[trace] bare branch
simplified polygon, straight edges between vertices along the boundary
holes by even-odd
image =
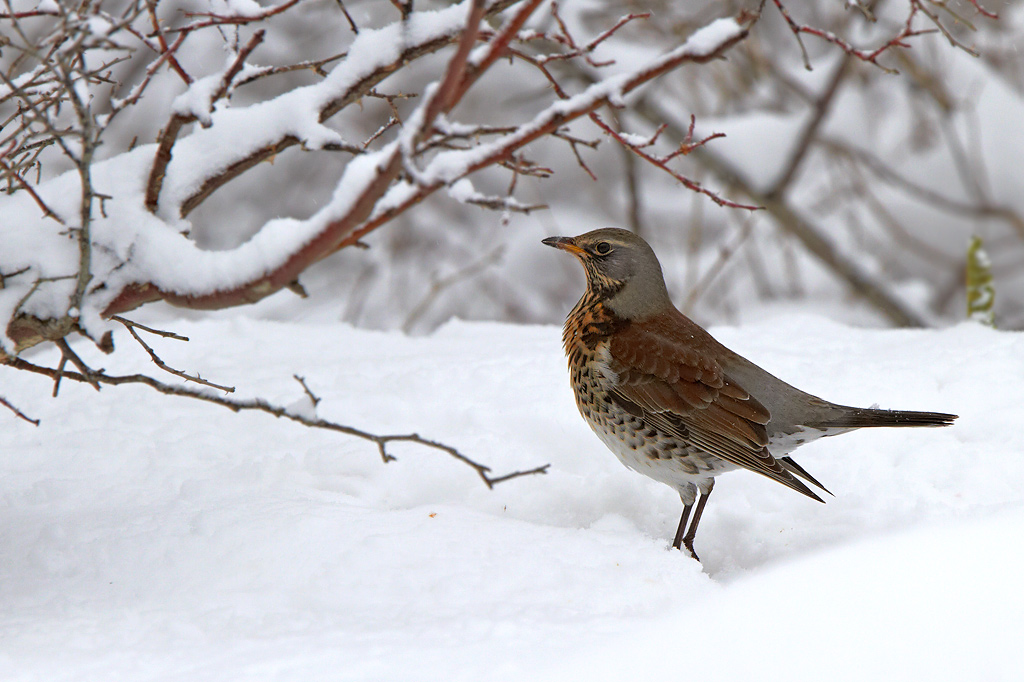
[[[81,374],[82,380],[88,383],[97,391],[101,389],[95,372],[89,368],[73,350],[64,337],[55,340],[56,345],[61,349],[63,355],[63,359],[71,361]],[[59,379],[60,376],[68,376],[68,372],[55,373],[55,379]]]
[[[16,141],[13,141],[6,151],[0,152],[0,167],[8,176],[17,181],[20,186],[24,189],[43,212],[44,217],[51,218],[62,224],[64,224],[60,217],[56,215],[36,192],[31,183],[27,182],[17,170],[11,167],[3,158],[15,148]]]
[[[120,316],[114,315],[111,319],[119,322],[128,327],[134,327],[145,331],[149,333],[167,338],[188,342],[189,338],[173,332],[155,329]]]
[[[146,187],[145,206],[151,213],[155,213],[159,204],[159,198],[167,168],[172,158],[174,145],[183,126],[198,121],[195,113],[186,113],[175,112],[161,134],[157,150]],[[217,89],[209,100],[210,108],[229,92],[233,81],[244,65],[245,61],[252,52],[264,39],[265,31],[261,29],[255,32],[247,43],[237,54],[229,67],[224,73]]]
[[[724,136],[718,132],[694,143],[693,139],[694,118],[691,118],[691,124],[686,136],[678,149],[668,155],[659,157],[646,152],[644,148],[653,145],[657,137],[664,128],[660,128],[650,139],[640,143],[634,142],[626,138],[609,125],[596,113],[591,112],[590,117],[602,130],[624,147],[649,163],[665,172],[689,189],[704,195],[720,206],[755,211],[761,209],[761,206],[742,204],[725,199],[702,185],[682,175],[668,166],[669,161],[680,155],[686,155],[713,139]]]
[[[195,22],[178,29],[173,29],[168,32],[190,32],[209,27],[227,25],[239,25],[257,23],[284,12],[298,4],[301,0],[287,0],[281,3],[265,9],[263,11],[244,15],[221,15],[214,13],[192,12],[184,12],[187,18],[204,17],[204,21]]]
[[[306,382],[305,378],[298,375],[293,375],[293,377],[301,386],[312,404],[314,408],[321,402],[321,398],[317,396],[311,391]]]
[[[176,58],[177,50],[188,36],[188,32],[180,32],[172,46],[168,45],[165,34],[156,14],[156,5],[159,0],[146,0],[146,5],[150,18],[153,31],[157,38],[160,48],[160,58],[147,71],[147,80],[165,59],[186,85],[192,84],[193,80],[189,74],[184,70]]]
[[[320,113],[320,123],[327,120],[349,105],[360,100],[378,84],[405,64],[446,47],[459,39],[460,33],[429,39],[406,46],[393,61],[380,66],[354,84],[346,91],[324,105]],[[301,142],[295,135],[287,135],[279,139],[268,143],[206,178],[190,197],[185,199],[180,206],[180,216],[186,217],[215,191],[260,163]],[[518,0],[494,0],[486,9],[485,16],[494,16],[514,4]]]
[[[888,68],[878,63],[878,58],[890,50],[909,47],[907,40],[914,37],[934,33],[938,30],[946,31],[940,22],[925,10],[919,0],[910,0],[910,11],[901,29],[890,39],[874,50],[865,50],[857,49],[837,35],[829,31],[816,27],[798,23],[793,19],[781,0],[772,0],[799,43],[806,68],[811,71],[811,66],[800,35],[804,33],[815,36],[835,45],[851,56],[865,62],[870,63],[889,73],[897,73],[895,69]],[[936,29],[919,30],[911,27],[918,11],[928,15],[936,25]],[[957,43],[961,47],[972,54],[976,54],[971,50]]]
[[[116,320],[122,323],[131,335],[142,347],[159,368],[169,373],[189,381],[229,393],[233,393],[236,388],[216,384],[203,379],[197,375],[190,375],[182,371],[170,367],[159,358],[155,352],[139,335],[135,330],[135,327],[163,336],[180,340],[188,341],[187,337],[183,337],[169,332],[162,332],[150,329],[119,316],[114,316]]]
[[[27,416],[4,397],[0,395],[0,404],[6,407],[13,412],[15,416],[38,427],[40,422],[40,419],[32,419]]]
[[[346,19],[348,23],[350,28],[354,34],[358,35],[359,30],[356,24],[350,15],[345,6],[343,0],[336,0],[339,7]]]
[[[255,68],[251,69],[246,76],[237,80],[234,87],[237,88],[267,77],[290,72],[306,70],[311,71],[324,78],[327,74],[323,67],[346,57],[348,53],[340,53],[318,60],[310,60],[283,66]]]
[[[489,489],[500,483],[520,477],[546,473],[550,464],[497,476],[490,476],[491,468],[468,457],[452,446],[422,437],[417,434],[378,434],[324,419],[305,416],[259,398],[244,400],[213,394],[187,384],[177,385],[166,384],[146,375],[109,375],[101,371],[87,375],[77,372],[63,372],[63,377],[74,381],[112,385],[141,384],[149,387],[163,394],[190,398],[219,405],[235,412],[256,411],[287,419],[308,427],[333,431],[374,443],[385,461],[392,461],[396,459],[387,449],[390,444],[402,442],[412,443],[443,452],[472,468]],[[33,364],[21,358],[14,358],[6,364],[14,368],[57,379],[58,373],[56,369]]]

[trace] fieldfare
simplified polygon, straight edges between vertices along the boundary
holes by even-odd
[[[605,227],[576,237],[549,237],[542,242],[576,256],[586,271],[587,289],[565,321],[563,339],[575,401],[585,421],[625,466],[677,490],[684,506],[672,547],[684,546],[696,558],[692,541],[717,474],[742,468],[762,474],[817,501],[823,501],[804,482],[829,492],[789,456],[798,445],[866,426],[948,426],[957,416],[943,413],[856,408],[835,404],[796,389],[721,344],[671,304],[657,256],[645,240],[626,230]]]

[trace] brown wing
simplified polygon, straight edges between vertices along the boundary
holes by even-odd
[[[631,325],[613,335],[610,341],[610,369],[618,375],[618,382],[612,395],[632,411],[642,410],[642,418],[653,427],[676,436],[724,460],[768,477],[816,500],[822,500],[769,453],[766,425],[771,418],[768,410],[740,386],[729,380],[710,352],[699,352],[695,344],[704,340],[688,335],[681,339],[656,320],[644,325]]]

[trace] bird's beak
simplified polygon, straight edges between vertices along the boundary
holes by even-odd
[[[574,239],[570,237],[550,237],[542,240],[543,244],[566,251],[577,256],[582,256],[586,253],[583,249],[576,245]]]

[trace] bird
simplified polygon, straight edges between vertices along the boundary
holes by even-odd
[[[794,449],[814,440],[864,427],[950,426],[957,414],[850,407],[833,403],[799,390],[731,350],[677,309],[670,299],[659,260],[649,243],[631,231],[608,227],[573,237],[548,237],[542,243],[575,256],[585,269],[587,289],[565,320],[562,338],[577,408],[588,425],[624,466],[675,489],[684,505],[672,548],[684,547],[699,562],[693,544],[697,528],[718,474],[741,469],[756,472],[821,503],[823,499],[810,487],[833,494],[788,455]]]

